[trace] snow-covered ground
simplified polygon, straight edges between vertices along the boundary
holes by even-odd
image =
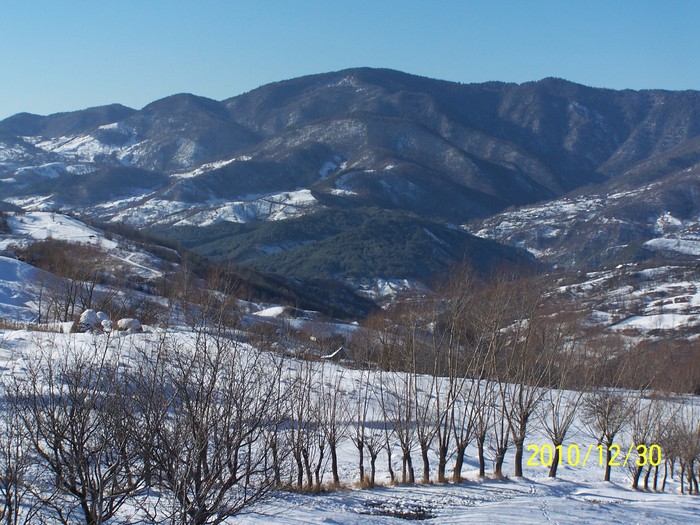
[[[230,201],[218,203],[210,208],[190,215],[174,223],[175,226],[206,226],[224,221],[239,223],[244,223],[253,220],[264,220],[277,221],[300,216],[319,204],[309,190],[305,189],[296,191],[280,193],[244,201]]]
[[[667,335],[679,330],[700,333],[700,271],[691,265],[644,265],[632,263],[609,269],[580,274],[557,290],[562,301],[575,309],[588,308],[591,313],[589,317],[592,324],[606,327],[612,330],[647,334],[651,331],[664,331]]]
[[[334,523],[351,524],[397,524],[412,520],[441,523],[513,523],[538,525],[544,523],[623,523],[696,524],[700,509],[698,496],[680,495],[678,476],[668,481],[665,493],[630,489],[630,472],[624,468],[614,468],[611,482],[602,482],[603,469],[594,460],[584,467],[561,466],[557,479],[548,479],[545,467],[526,467],[524,478],[477,479],[476,449],[468,448],[463,483],[390,486],[385,453],[380,454],[377,462],[379,486],[373,489],[361,489],[356,486],[358,455],[353,443],[346,437],[339,449],[341,488],[318,494],[304,494],[282,491],[273,492],[268,500],[251,508],[247,514],[230,519],[225,523],[270,524]],[[101,335],[81,334],[43,334],[20,330],[0,330],[0,374],[21,373],[24,360],[38,347],[52,345],[56,348],[90,346]],[[326,384],[335,384],[334,376],[341,374],[340,389],[351,401],[358,399],[358,386],[362,380],[362,371],[343,368],[335,363],[324,363]],[[128,367],[130,347],[140,347],[146,342],[161,337],[157,330],[148,328],[144,334],[119,335],[113,342]],[[576,444],[583,448],[595,444],[595,440],[578,420],[564,445]],[[126,504],[115,523],[138,523],[137,511],[133,505]],[[372,398],[368,426],[377,426],[379,409],[376,398]],[[175,329],[170,335],[182,345],[196,336]],[[285,382],[298,368],[298,363],[291,358],[284,368]],[[512,475],[512,450],[509,450],[504,469],[506,476]],[[547,441],[536,431],[529,436],[528,443],[540,444]],[[399,470],[400,450],[397,443],[394,447],[394,470]],[[419,449],[413,450],[415,468],[420,470]],[[436,462],[435,451],[431,449],[430,458],[434,469]],[[276,311],[269,309],[261,315],[277,315]],[[245,352],[258,352],[253,348],[244,345]],[[371,387],[376,390],[379,386],[376,380]],[[325,479],[330,477],[326,464]],[[686,398],[685,403],[694,403],[692,399]]]
[[[74,162],[87,163],[92,163],[97,155],[113,155],[121,160],[127,158],[137,144],[137,136],[135,130],[121,123],[114,123],[101,126],[97,129],[117,133],[123,137],[122,143],[118,145],[104,143],[94,136],[90,134],[74,136],[67,136],[44,140],[39,137],[27,137],[26,141],[34,143],[36,147],[50,153],[54,153]]]
[[[167,200],[147,195],[142,195],[94,206],[100,215],[109,216],[111,221],[128,223],[137,227],[148,225],[200,226],[204,227],[224,221],[236,223],[243,223],[255,220],[265,220],[276,221],[300,216],[320,206],[309,189],[261,195],[249,195],[244,199],[235,201],[216,199],[196,203]]]
[[[415,279],[387,278],[373,278],[371,279],[347,279],[346,282],[360,294],[372,299],[381,301],[394,299],[403,292],[428,292],[428,288],[423,284]]]
[[[51,238],[57,240],[96,245],[106,250],[117,248],[117,242],[106,239],[102,233],[69,216],[57,213],[36,211],[20,215],[10,215],[8,220],[12,233],[7,236],[0,236],[0,249],[6,249],[11,244],[25,244],[29,242]]]
[[[9,251],[14,245],[24,248],[35,242],[50,239],[90,245],[99,249],[102,254],[102,271],[142,281],[154,280],[162,277],[164,268],[168,264],[153,255],[136,248],[123,240],[106,238],[104,233],[88,226],[77,219],[62,214],[47,212],[29,212],[19,215],[10,214],[8,220],[12,233],[0,235],[0,249],[8,252],[0,258],[0,316],[5,320],[26,322],[37,319],[42,286],[46,286],[55,281],[55,276],[15,259]],[[107,294],[114,293],[101,285],[97,288]]]
[[[565,197],[500,213],[486,219],[461,226],[467,231],[481,237],[493,239],[527,249],[541,260],[548,261],[568,260],[569,252],[576,249],[575,242],[557,242],[568,239],[577,228],[590,228],[593,224],[603,233],[610,227],[626,226],[636,228],[636,235],[644,241],[644,247],[652,251],[667,251],[690,255],[700,255],[700,215],[692,215],[682,220],[669,211],[656,211],[644,219],[638,218],[631,220],[627,213],[632,203],[642,209],[644,196],[653,198],[655,191],[664,191],[658,182],[637,189],[600,196],[594,195],[575,197]]]
[[[22,322],[35,320],[37,307],[36,300],[38,294],[33,285],[37,283],[42,272],[34,267],[11,258],[0,256],[0,319],[18,321]]]
[[[696,497],[667,494],[632,492],[624,484],[587,481],[580,479],[547,479],[529,476],[522,479],[502,481],[490,480],[485,481],[469,480],[461,484],[382,487],[369,490],[346,489],[319,495],[279,494],[270,502],[259,507],[256,513],[238,518],[235,523],[306,524],[404,524],[408,521],[441,524],[476,524],[491,525],[505,523],[536,525],[547,523],[570,524],[636,524],[651,523],[658,525],[692,524],[697,521],[699,504]]]
[[[369,490],[356,488],[358,455],[352,442],[346,438],[340,446],[340,467],[342,488],[321,494],[302,494],[282,491],[274,492],[269,500],[253,508],[251,513],[232,519],[228,523],[300,524],[305,523],[404,523],[409,519],[419,519],[434,523],[631,523],[688,524],[697,522],[700,509],[698,497],[679,494],[678,474],[670,480],[664,493],[630,490],[630,472],[622,467],[613,469],[612,482],[602,482],[603,471],[599,465],[590,464],[585,467],[561,467],[558,480],[549,480],[545,467],[526,467],[523,479],[477,479],[476,448],[468,448],[463,483],[393,486],[389,484],[386,454],[381,453],[377,461],[379,487]],[[645,331],[700,326],[700,281],[690,268],[670,266],[622,267],[584,274],[576,281],[562,285],[559,292],[598,306],[593,315],[615,329]],[[130,266],[134,272],[150,277],[160,275],[154,260],[140,252],[130,250],[73,218],[48,212],[31,212],[10,217],[11,235],[0,238],[0,248],[48,238],[93,244],[107,251],[114,259]],[[39,280],[39,270],[16,260],[0,256],[0,315],[4,320],[31,321],[37,292],[31,286]],[[26,359],[41,345],[91,345],[97,334],[46,334],[24,330],[0,330],[0,375],[21,371]],[[323,322],[311,315],[288,316],[285,308],[275,305],[255,305],[251,304],[248,319],[283,324],[321,336],[340,334],[348,336],[358,329],[355,325]],[[333,376],[342,375],[340,387],[349,400],[357,401],[362,372],[326,361],[326,384],[333,384]],[[397,293],[413,283],[397,280],[378,280],[366,283],[368,293]],[[147,333],[116,336],[127,360],[130,345],[138,346],[159,335],[156,329],[147,329]],[[564,445],[576,444],[583,448],[596,443],[597,439],[578,420]],[[379,408],[374,397],[370,411],[372,428],[379,428]],[[185,343],[193,336],[183,328],[174,328],[171,336]],[[513,476],[513,449],[508,452],[504,469],[506,476]],[[620,304],[635,303],[635,315],[621,315]],[[126,506],[120,516],[121,522],[139,522],[129,517],[134,508]],[[546,439],[535,431],[529,438],[528,444],[543,444]],[[399,470],[400,447],[393,443],[394,470]],[[413,447],[414,466],[420,471],[420,452]],[[292,373],[300,364],[291,358],[285,373]],[[431,465],[435,468],[437,457],[434,448],[430,452]],[[490,470],[494,451],[488,450]],[[246,352],[258,352],[246,345]],[[453,463],[453,457],[448,464],[448,473]],[[326,468],[325,481],[331,477]],[[689,398],[688,403],[699,403]]]

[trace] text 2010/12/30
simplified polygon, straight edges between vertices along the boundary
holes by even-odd
[[[589,463],[592,450],[597,450],[598,464],[602,467],[606,465],[613,467],[627,467],[631,462],[640,468],[647,465],[658,466],[662,461],[662,450],[659,444],[653,444],[649,446],[642,444],[629,446],[625,452],[618,444],[611,444],[610,449],[610,457],[608,461],[607,450],[604,445],[588,445],[583,454],[580,445],[573,444],[565,446],[561,445],[554,446],[546,443],[542,445],[530,444],[526,448],[530,455],[527,461],[527,467],[550,467],[556,458],[559,466],[566,465],[573,467],[584,467]]]

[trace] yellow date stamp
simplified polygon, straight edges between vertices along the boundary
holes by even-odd
[[[576,444],[554,446],[546,443],[541,445],[531,444],[525,448],[530,454],[526,463],[528,467],[550,467],[554,461],[558,461],[558,466],[565,465],[572,467],[585,467],[591,459],[600,466],[621,467],[632,465],[639,467],[649,466],[656,467],[662,463],[662,450],[659,444],[646,445],[642,444],[632,445],[625,450],[617,444],[610,445],[610,456],[608,460],[607,448],[603,445],[596,445],[590,444],[583,448]],[[594,458],[590,457],[595,449]]]

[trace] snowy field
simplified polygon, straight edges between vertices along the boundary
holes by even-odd
[[[467,481],[461,484],[382,487],[369,490],[341,490],[327,494],[317,495],[279,494],[271,502],[260,506],[257,513],[238,518],[235,523],[318,524],[403,524],[413,521],[440,524],[488,524],[515,523],[524,525],[559,524],[697,524],[700,505],[697,497],[684,497],[668,494],[636,493],[617,483],[540,479],[535,477],[501,481]]]
[[[680,495],[677,469],[674,478],[668,480],[665,492],[635,491],[630,488],[631,473],[627,468],[614,468],[611,482],[602,482],[603,470],[594,460],[584,467],[561,466],[557,479],[548,479],[546,467],[526,467],[523,478],[513,478],[512,448],[508,452],[504,467],[505,479],[478,478],[475,446],[468,447],[462,483],[401,485],[392,486],[389,481],[386,453],[381,453],[377,460],[377,487],[363,490],[357,486],[357,450],[350,439],[344,438],[339,446],[339,469],[342,487],[317,494],[276,491],[265,501],[247,510],[245,514],[230,519],[225,523],[318,524],[396,524],[414,520],[436,523],[492,524],[497,523],[539,524],[546,523],[630,523],[685,524],[697,523],[700,507],[698,496]],[[49,334],[17,330],[0,330],[0,371],[6,379],[10,373],[22,374],[26,360],[38,347],[72,348],[85,347],[104,342],[103,335],[79,334]],[[347,369],[333,363],[314,364],[322,368],[326,384],[338,384],[342,392],[351,402],[358,397],[357,388],[366,377],[362,371]],[[120,350],[120,358],[127,367],[130,362],[129,350],[159,338],[158,330],[148,327],[145,334],[113,335],[112,345]],[[583,449],[595,443],[595,439],[578,420],[563,445],[577,444]],[[123,507],[114,523],[140,523],[139,509],[130,502]],[[284,368],[283,382],[291,382],[291,376],[302,367],[301,362],[289,358]],[[369,427],[380,426],[376,397],[371,400]],[[181,343],[192,342],[193,334],[183,331],[172,331],[172,337]],[[400,449],[397,442],[393,448],[393,470],[400,472]],[[534,430],[526,443],[544,444],[548,440]],[[414,464],[418,477],[420,469],[420,451],[414,446]],[[437,455],[432,449],[429,456],[434,469],[437,462]],[[330,477],[327,461],[323,469],[326,483]],[[245,353],[257,353],[256,349],[242,344]],[[693,403],[691,398],[679,398],[678,402]],[[269,310],[260,314],[274,316],[277,312]],[[448,474],[453,464],[453,457],[448,464]],[[377,375],[372,388],[377,389]],[[487,456],[494,453],[487,447]],[[489,459],[487,469],[494,465]]]

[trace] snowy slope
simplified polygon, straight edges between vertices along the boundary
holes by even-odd
[[[154,279],[162,276],[165,263],[156,257],[141,250],[135,249],[123,240],[108,239],[103,232],[88,226],[79,220],[69,216],[58,213],[37,211],[20,214],[9,214],[8,221],[11,231],[10,235],[0,235],[0,250],[6,250],[14,245],[25,247],[35,242],[50,239],[59,240],[71,243],[77,243],[91,245],[101,250],[112,269],[113,273],[123,273],[142,279]]]
[[[35,285],[45,273],[25,263],[0,255],[0,318],[9,321],[31,321],[35,319],[37,306],[35,301],[37,296]]]
[[[696,522],[698,514],[697,498],[677,495],[632,492],[620,483],[593,482],[582,480],[552,480],[529,476],[525,479],[508,481],[470,481],[457,485],[378,488],[370,491],[356,490],[343,490],[334,493],[317,495],[280,494],[272,502],[261,506],[257,513],[237,519],[235,523],[256,524],[261,523],[294,525],[335,523],[352,525],[381,524],[405,524],[417,519],[419,523],[481,525],[512,523],[527,525],[540,525],[544,523],[573,524],[617,524],[650,523],[661,525],[690,524]]]
[[[239,223],[261,220],[282,220],[300,216],[320,206],[309,189],[263,195],[252,195],[243,200],[232,201],[219,199],[211,199],[198,203],[164,200],[156,196],[150,197],[139,196],[124,200],[99,205],[95,207],[99,214],[115,222],[124,222],[138,227],[150,225],[194,226],[207,226],[224,221]]]
[[[601,326],[613,331],[647,337],[662,336],[673,337],[682,333],[684,337],[697,337],[700,333],[700,270],[692,264],[637,264],[633,263],[602,270],[576,274],[564,278],[565,282],[553,294],[563,309],[577,309],[590,311],[589,322],[592,326]]]
[[[11,215],[8,220],[13,235],[0,237],[0,249],[7,249],[8,245],[14,243],[25,244],[29,242],[51,238],[57,240],[95,245],[106,250],[115,249],[117,245],[116,241],[107,240],[101,233],[78,220],[62,214],[49,212],[41,212],[37,211],[19,215]]]
[[[386,455],[382,452],[377,461],[379,486],[371,490],[356,489],[358,453],[349,439],[343,439],[339,451],[339,466],[343,487],[337,490],[318,494],[304,494],[275,491],[269,500],[252,508],[246,515],[230,519],[225,523],[306,524],[336,523],[351,524],[400,524],[412,519],[432,523],[479,524],[510,523],[537,525],[548,522],[564,524],[583,523],[628,523],[691,524],[697,521],[698,505],[697,496],[680,495],[678,477],[670,479],[664,493],[637,491],[629,489],[629,472],[624,468],[613,468],[612,482],[602,482],[602,469],[595,460],[584,466],[561,466],[558,479],[548,479],[545,467],[526,467],[524,478],[479,480],[476,476],[476,451],[473,446],[468,449],[463,483],[398,486],[387,485]],[[0,330],[0,374],[21,373],[24,358],[38,346],[53,345],[57,348],[92,348],[95,336],[88,334],[40,334],[23,331]],[[335,376],[342,374],[339,384],[342,394],[352,402],[357,400],[357,386],[362,379],[362,371],[342,368],[332,363],[325,363],[324,377],[328,384],[335,384]],[[158,341],[161,335],[149,329],[146,333],[119,337],[109,342],[126,365],[129,361],[131,349],[138,349],[148,341]],[[577,420],[564,445],[578,444],[582,449],[596,444],[594,439]],[[120,519],[130,523],[139,522],[139,508],[128,503],[120,512]],[[174,330],[167,335],[179,344],[192,344],[195,334]],[[289,358],[284,367],[283,381],[289,381],[301,363]],[[374,396],[371,400],[369,426],[378,425],[380,409]],[[535,431],[529,436],[528,443],[545,443],[545,439]],[[509,450],[505,467],[506,476],[512,471],[512,451]],[[394,451],[394,469],[399,467],[398,443]],[[678,398],[689,407],[698,400]],[[253,347],[242,345],[244,352],[258,352]],[[429,454],[434,466],[436,458],[434,448]],[[417,464],[419,453],[416,446],[413,453]],[[267,310],[266,315],[274,315],[274,310]]]

